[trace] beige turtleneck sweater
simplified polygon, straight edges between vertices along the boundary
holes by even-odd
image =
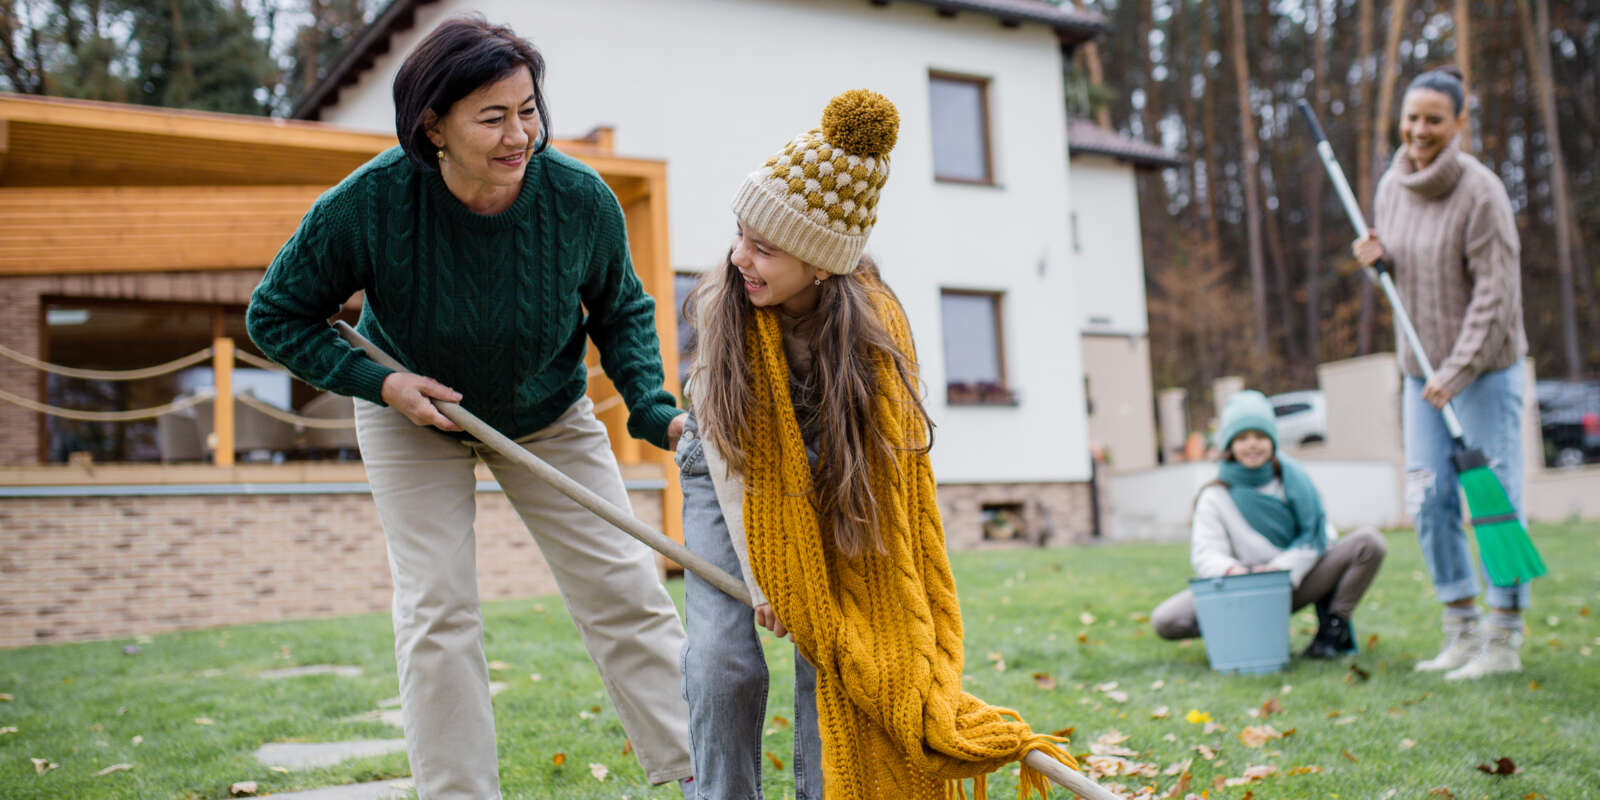
[[[1519,240],[1507,193],[1494,173],[1452,143],[1421,171],[1402,149],[1380,180],[1376,196],[1376,229],[1395,274],[1397,288],[1439,379],[1456,395],[1482,373],[1518,364],[1528,351],[1522,311]],[[1406,374],[1420,377],[1423,372],[1404,340],[1398,342],[1402,368]]]

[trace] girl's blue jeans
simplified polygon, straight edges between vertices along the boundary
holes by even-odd
[[[1439,410],[1422,399],[1423,379],[1406,375],[1403,387],[1402,416],[1405,443],[1407,508],[1414,518],[1422,554],[1430,571],[1439,601],[1448,603],[1475,597],[1481,592],[1480,566],[1474,561],[1463,526],[1463,507],[1455,469],[1451,463],[1452,441]],[[1526,513],[1522,505],[1524,462],[1521,435],[1522,406],[1525,380],[1522,363],[1482,374],[1452,400],[1469,446],[1482,450],[1488,456],[1491,467],[1526,526]],[[1532,597],[1528,583],[1514,587],[1488,587],[1487,605],[1500,609],[1526,609]]]
[[[768,671],[751,609],[686,570],[685,577],[685,610],[687,638],[682,655],[684,696],[689,706],[689,727],[697,797],[703,800],[753,800],[761,798],[762,745],[768,689]],[[676,453],[683,494],[683,527],[686,547],[736,577],[743,577],[705,460],[694,416],[688,419]],[[816,713],[814,668],[795,650],[794,768],[797,800],[822,800],[821,746]]]

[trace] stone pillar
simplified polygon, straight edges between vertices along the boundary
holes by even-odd
[[[1219,421],[1224,407],[1229,399],[1234,395],[1245,389],[1245,379],[1241,376],[1223,376],[1213,380],[1212,386],[1214,409],[1214,414]]]
[[[1158,422],[1162,452],[1168,456],[1182,452],[1187,434],[1187,426],[1185,406],[1186,398],[1186,388],[1168,388],[1160,391],[1157,396],[1158,414]]]
[[[1536,377],[1535,363],[1531,357],[1524,360],[1524,379],[1523,412],[1521,425],[1524,457],[1525,482],[1545,470],[1541,423],[1535,387]]]
[[[1404,463],[1401,418],[1401,375],[1397,361],[1393,353],[1378,353],[1319,365],[1317,375],[1327,403],[1327,431],[1324,458],[1331,459],[1388,461],[1396,465],[1397,474],[1403,475]]]

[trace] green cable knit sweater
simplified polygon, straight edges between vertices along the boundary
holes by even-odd
[[[314,386],[381,404],[380,387],[389,372],[343,341],[326,322],[355,291],[366,291],[358,330],[413,371],[433,378],[463,394],[462,405],[509,437],[518,438],[545,428],[586,391],[585,336],[594,338],[603,367],[629,408],[628,432],[664,448],[668,424],[678,411],[666,390],[654,319],[654,303],[632,270],[621,209],[597,172],[552,148],[530,159],[518,200],[504,212],[490,216],[475,214],[452,196],[437,173],[419,170],[397,146],[379,155],[321,196],[277,255],[251,299],[247,317],[249,335],[268,356]]]

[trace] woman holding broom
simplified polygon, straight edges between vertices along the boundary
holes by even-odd
[[[630,434],[669,448],[683,421],[665,390],[651,300],[631,269],[622,211],[596,172],[547,146],[549,125],[542,85],[544,58],[511,30],[474,19],[454,19],[428,34],[400,67],[393,86],[399,146],[374,158],[318,199],[271,265],[248,307],[249,334],[266,354],[315,386],[355,397],[359,444],[386,540],[394,586],[395,648],[407,747],[418,794],[425,800],[499,800],[497,747],[479,612],[473,531],[475,463],[485,460],[538,543],[650,782],[687,780],[691,767],[678,661],[684,633],[649,550],[463,432],[433,407],[432,400],[458,402],[528,450],[623,509],[629,501],[605,431],[586,396],[585,336],[595,340],[606,372],[628,405]],[[365,291],[359,330],[416,374],[390,371],[343,342],[325,322],[357,291]]]
[[[733,199],[735,234],[728,260],[705,277],[685,305],[697,333],[690,387],[692,414],[677,452],[683,478],[686,543],[691,549],[746,580],[754,596],[754,610],[687,575],[684,669],[698,797],[712,800],[761,797],[760,767],[767,671],[755,624],[793,638],[796,646],[796,797],[835,800],[951,797],[962,778],[976,778],[977,797],[983,797],[984,775],[1037,749],[1071,764],[1050,737],[1034,733],[1015,715],[962,692],[962,626],[930,469],[931,424],[919,398],[914,350],[903,308],[862,252],[874,224],[898,128],[898,113],[886,97],[858,89],[832,99],[819,127],[797,136],[746,178]],[[1021,772],[1023,794],[1046,788],[1042,776],[1025,766]]]
[[[1439,411],[1451,401],[1465,431],[1486,455],[1513,508],[1520,509],[1523,480],[1521,416],[1525,383],[1522,362],[1527,350],[1521,303],[1519,241],[1508,195],[1496,175],[1459,148],[1456,138],[1468,116],[1459,72],[1447,66],[1415,77],[1405,93],[1399,125],[1402,146],[1381,180],[1376,194],[1375,229],[1352,245],[1356,260],[1367,266],[1382,258],[1392,265],[1399,292],[1436,373],[1427,381],[1409,348],[1400,346],[1404,382],[1402,411],[1407,469],[1406,499],[1438,597],[1443,604],[1444,647],[1436,657],[1416,664],[1418,671],[1444,671],[1447,681],[1521,670],[1518,652],[1523,636],[1522,610],[1530,601],[1529,585],[1489,586],[1487,600],[1492,611],[1485,622],[1475,600],[1482,590],[1463,527],[1451,439]]]

